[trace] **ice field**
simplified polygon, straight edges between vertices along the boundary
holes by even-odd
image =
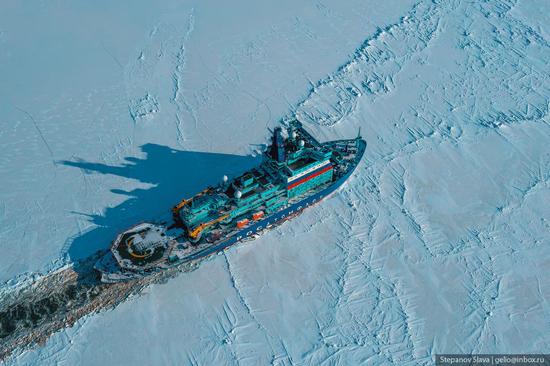
[[[368,145],[364,159],[353,176],[337,194],[267,234],[211,258],[194,271],[149,288],[115,308],[80,319],[75,326],[54,334],[45,345],[11,356],[6,365],[163,365],[432,365],[435,353],[539,353],[550,350],[550,47],[549,43],[550,3],[544,0],[464,1],[296,1],[260,2],[168,1],[22,2],[9,0],[0,4],[0,254],[0,293],[35,273],[44,273],[108,247],[117,232],[168,209],[180,199],[256,165],[269,133],[285,117],[296,116],[311,133],[323,140],[355,137],[359,128]]]

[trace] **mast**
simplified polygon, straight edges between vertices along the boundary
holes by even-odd
[[[282,128],[277,126],[274,130],[271,149],[271,157],[275,160],[280,163],[284,162],[286,158],[285,153],[284,138],[282,134]]]

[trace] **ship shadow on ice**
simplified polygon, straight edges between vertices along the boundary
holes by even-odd
[[[116,206],[106,208],[102,214],[73,213],[85,215],[96,227],[69,240],[66,251],[77,273],[89,278],[90,263],[78,265],[93,257],[98,251],[105,251],[118,233],[139,222],[151,220],[167,212],[182,199],[194,195],[209,185],[214,185],[222,180],[223,175],[234,176],[248,170],[260,162],[261,157],[245,156],[217,153],[183,151],[160,145],[150,143],[140,146],[145,158],[127,157],[122,165],[112,165],[83,161],[60,161],[61,164],[81,169],[86,174],[109,174],[151,185],[147,188],[138,188],[128,191],[121,189],[111,189],[111,192],[128,198]]]
[[[30,287],[31,291],[9,300],[8,306],[0,300],[0,360],[11,352],[14,348],[3,348],[3,342],[14,342],[24,336],[29,336],[33,330],[39,330],[33,337],[34,341],[53,329],[57,330],[71,325],[82,315],[98,309],[113,301],[113,292],[102,292],[114,285],[101,284],[93,266],[98,257],[106,251],[117,234],[138,222],[152,220],[163,214],[170,214],[170,209],[182,199],[193,195],[208,186],[221,182],[223,175],[234,176],[248,170],[259,163],[260,157],[244,156],[216,153],[182,151],[155,144],[146,144],[141,147],[144,158],[127,157],[121,165],[112,165],[83,161],[60,161],[59,164],[80,169],[86,174],[105,174],[114,175],[135,182],[140,187],[128,191],[115,188],[110,192],[126,197],[121,203],[113,207],[106,207],[101,214],[94,214],[73,212],[72,215],[85,215],[94,228],[69,239],[66,244],[65,251],[73,264],[72,268],[76,273],[76,278],[60,276],[44,276],[37,287]],[[131,287],[116,287],[114,291],[123,298],[133,291]],[[97,302],[92,301],[97,298],[102,299]]]

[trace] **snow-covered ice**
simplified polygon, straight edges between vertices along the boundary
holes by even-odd
[[[338,194],[258,239],[240,245],[163,284],[153,286],[111,310],[83,318],[75,326],[55,334],[42,346],[13,357],[6,364],[116,364],[431,365],[434,353],[536,353],[550,350],[550,123],[548,115],[550,89],[549,2],[531,0],[476,2],[454,0],[424,1],[201,2],[172,0],[164,2],[5,2],[0,5],[0,179],[0,281],[14,287],[27,273],[44,272],[107,247],[117,232],[168,209],[176,201],[255,164],[269,130],[283,117],[295,114],[311,132],[323,139],[354,137],[359,127],[369,146],[356,173]]]

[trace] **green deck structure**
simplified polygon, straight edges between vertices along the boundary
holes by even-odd
[[[293,132],[291,127],[288,131],[288,138],[284,139],[281,128],[275,128],[272,144],[269,150],[265,152],[263,163],[258,167],[226,183],[224,194],[206,192],[192,198],[180,208],[175,210],[176,220],[189,232],[200,232],[201,236],[215,229],[220,225],[236,225],[239,220],[252,220],[254,214],[261,212],[270,213],[275,212],[288,203],[288,200],[306,193],[311,190],[333,180],[333,172],[330,160],[332,152],[306,143]]]

